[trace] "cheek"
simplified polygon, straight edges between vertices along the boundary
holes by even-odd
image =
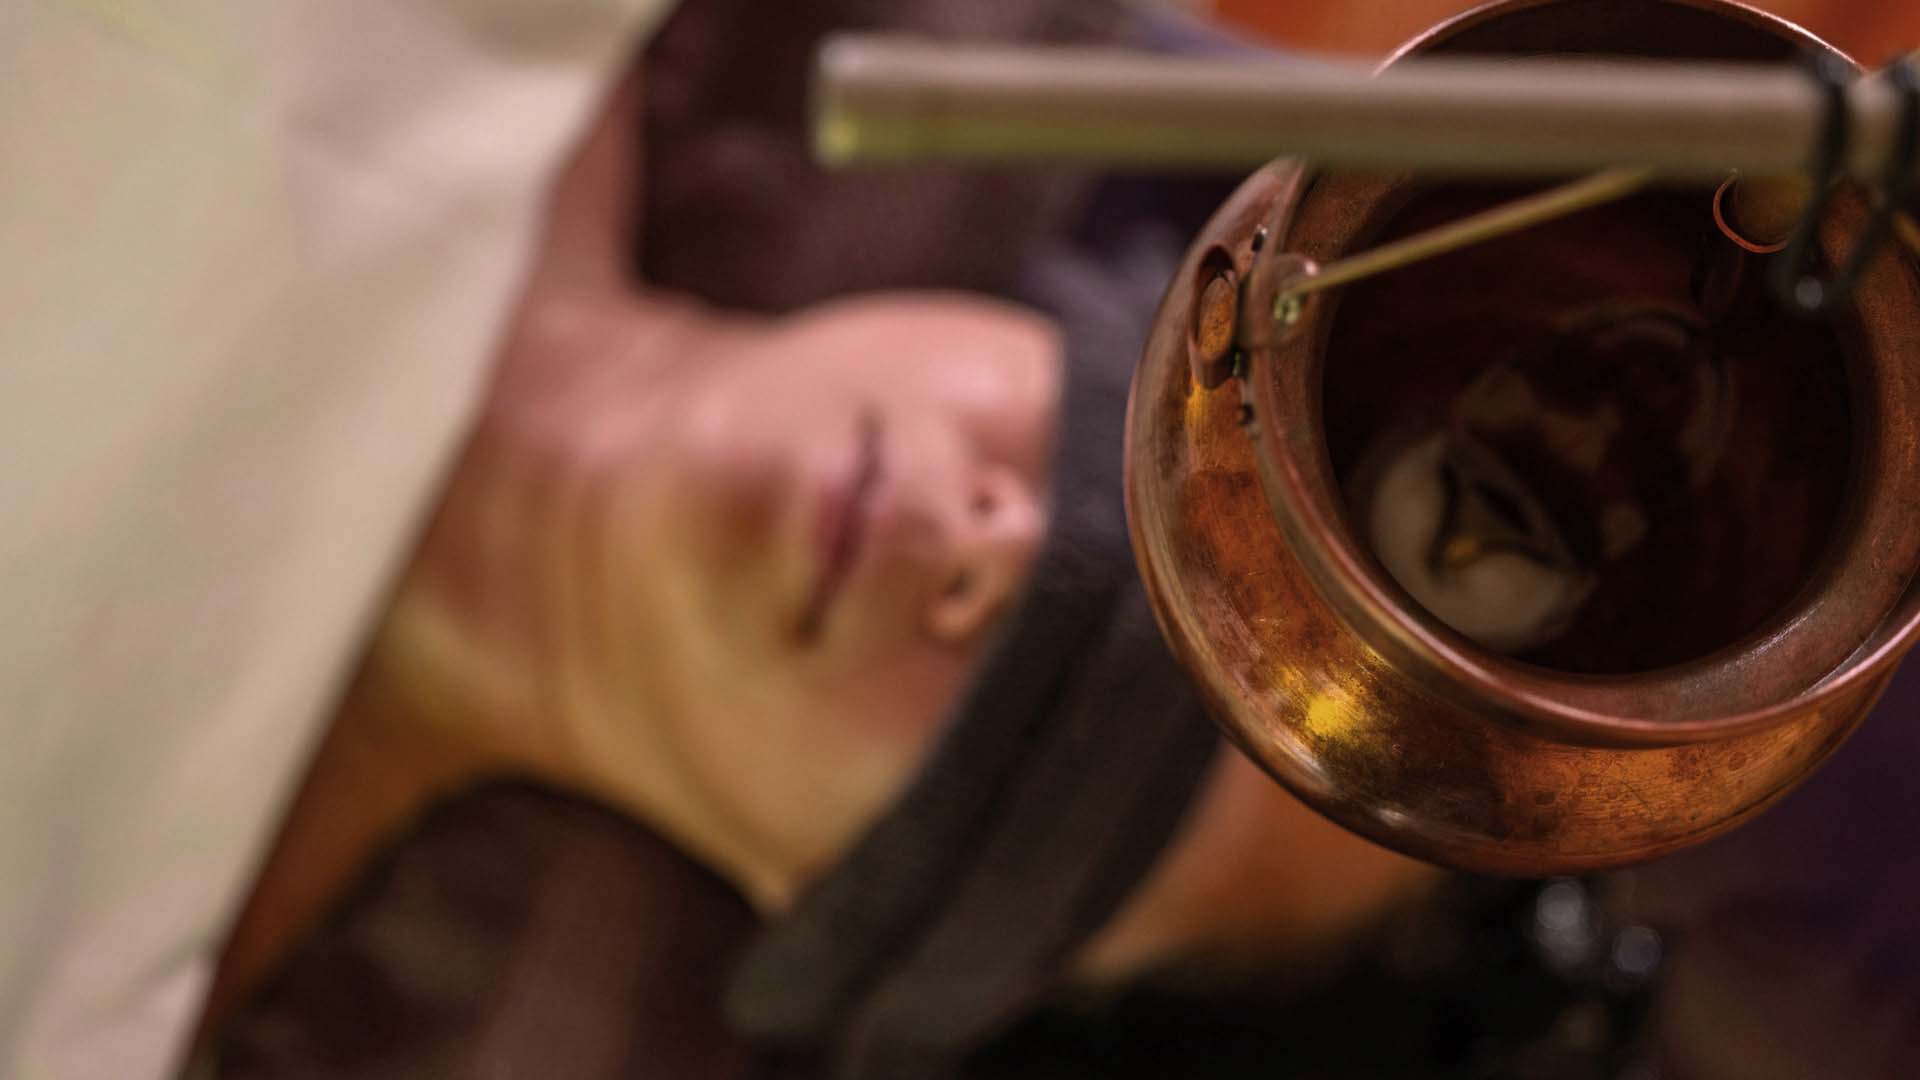
[[[704,712],[685,726],[685,738],[729,806],[730,818],[752,829],[790,872],[795,887],[832,864],[912,781],[945,725],[965,679],[965,665],[937,656],[900,657],[864,671],[797,679],[795,668],[782,664],[772,671],[734,672],[728,681],[736,693],[712,695]]]
[[[1057,417],[1064,367],[1062,341],[1056,327],[1042,315],[1001,302],[939,294],[902,294],[848,303],[811,319],[802,330],[839,380],[901,408],[935,412],[964,429],[983,459],[1016,466],[1035,478],[1047,463]]]
[[[768,538],[778,523],[776,485],[767,471],[747,462],[706,461],[700,468],[677,468],[663,497],[653,502],[646,531],[658,541],[635,553],[644,562],[643,571],[651,575],[678,577],[680,588],[697,584],[715,615],[737,610],[743,595],[770,585],[763,562]]]
[[[669,420],[664,435],[649,452],[641,466],[666,479],[668,510],[677,507],[690,524],[716,534],[759,535],[773,521],[784,481],[779,456],[761,446],[764,429],[747,409],[711,392],[677,407],[678,415]]]
[[[666,524],[683,533],[683,551],[690,557],[703,561],[730,575],[746,570],[756,554],[779,528],[782,486],[778,469],[765,462],[738,457],[731,460],[706,462],[704,468],[683,470],[673,506],[665,511]]]
[[[831,723],[875,752],[915,761],[949,721],[972,680],[979,657],[971,650],[944,649],[929,642],[904,642],[886,655],[870,656],[857,666],[834,665],[809,681],[809,694],[816,717],[834,717]]]
[[[977,366],[971,375],[950,370],[939,375],[939,382],[923,391],[941,410],[949,414],[977,448],[981,459],[1008,465],[1036,483],[1043,483],[1048,473],[1060,405],[1060,366],[1049,353],[1005,353]]]
[[[647,449],[633,466],[644,475],[624,534],[614,540],[623,549],[609,553],[609,558],[630,560],[653,593],[672,597],[671,610],[690,635],[710,626],[734,649],[761,653],[786,624],[779,616],[794,604],[792,555],[781,543],[792,507],[792,466],[751,435],[716,419],[703,427],[678,431]]]

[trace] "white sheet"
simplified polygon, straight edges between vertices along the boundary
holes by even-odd
[[[466,419],[535,228],[541,184],[664,0],[14,0],[0,13],[0,527],[0,1077],[141,1080],[174,1068],[222,932],[369,617]]]

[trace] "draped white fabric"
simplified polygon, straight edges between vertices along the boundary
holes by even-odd
[[[0,522],[0,1075],[16,1078],[154,1078],[175,1069],[223,932],[389,576],[426,511],[468,416],[534,236],[545,181],[666,0],[8,0],[0,12]]]

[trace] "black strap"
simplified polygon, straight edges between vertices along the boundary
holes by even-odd
[[[1020,632],[1045,648],[1076,640],[1084,643],[1035,677],[985,683],[1007,708],[972,714],[946,741],[905,797],[844,862],[748,954],[726,1001],[731,1020],[744,1032],[767,1044],[826,1056],[831,1075],[848,1079],[941,1076],[1045,989],[1066,953],[1104,923],[1166,843],[1215,751],[1217,739],[1160,642],[1143,597],[1133,590],[1096,604],[1048,604],[1058,593],[1041,587]],[[1076,684],[1067,674],[1102,671],[1098,680]],[[1073,572],[1057,565],[1039,569],[1041,575]]]
[[[998,828],[937,921],[926,928],[915,951],[902,959],[866,996],[841,1047],[841,1075],[862,1078],[936,1076],[1040,995],[1070,949],[1104,923],[1165,845],[1216,747],[1212,731],[1183,698],[1176,673],[1135,668],[1109,683],[1089,688],[1065,705],[1061,724],[1029,760]],[[1140,608],[1115,617],[1118,636],[1155,632],[1149,614]],[[1131,721],[1123,727],[1105,723],[1122,716]]]
[[[1818,249],[1821,225],[1843,179],[1854,126],[1848,89],[1854,80],[1854,65],[1836,54],[1822,50],[1807,57],[1808,67],[1825,103],[1825,119],[1811,171],[1813,193],[1773,270],[1772,280],[1777,295],[1789,309],[1807,315],[1821,315],[1845,302],[1863,274],[1889,238],[1896,215],[1913,190],[1920,167],[1920,65],[1911,56],[1896,57],[1885,75],[1899,96],[1898,128],[1874,204],[1850,255],[1825,279],[1802,272],[1811,254]]]

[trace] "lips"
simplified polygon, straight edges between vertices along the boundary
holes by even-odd
[[[822,631],[833,602],[844,587],[858,561],[876,493],[883,475],[882,422],[878,413],[867,409],[858,416],[855,450],[851,467],[836,479],[823,500],[813,534],[820,567],[799,622],[798,635],[804,641],[816,640]]]

